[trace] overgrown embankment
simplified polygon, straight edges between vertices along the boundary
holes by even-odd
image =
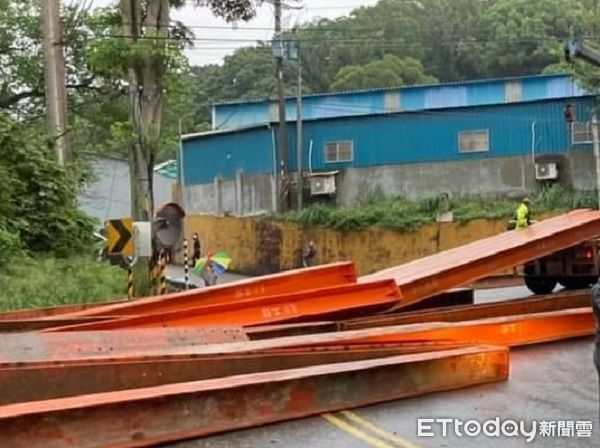
[[[324,204],[314,204],[300,211],[294,211],[270,217],[273,221],[297,223],[305,227],[315,227],[319,226],[336,230],[362,230],[371,226],[404,232],[416,230],[426,223],[435,222],[440,211],[452,210],[454,221],[463,222],[479,219],[496,219],[509,218],[513,215],[518,201],[504,198],[457,197],[446,200],[440,197],[423,199],[419,201],[412,201],[402,197],[388,198],[375,194],[365,201],[353,207],[338,208]],[[597,208],[597,197],[595,192],[568,191],[559,186],[553,186],[542,190],[532,195],[533,204],[533,214],[557,213],[580,208]]]
[[[0,311],[32,307],[91,301],[123,296],[126,282],[124,273],[112,267],[96,262],[93,253],[93,228],[99,225],[78,209],[77,194],[87,178],[86,170],[75,162],[65,169],[56,163],[54,154],[38,130],[15,121],[5,115],[0,115]]]

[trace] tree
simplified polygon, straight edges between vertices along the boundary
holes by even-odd
[[[382,59],[376,60],[363,65],[346,66],[339,71],[330,87],[334,91],[388,87],[394,87],[408,85],[437,83],[437,80],[433,77],[425,74],[422,65],[418,60],[409,57],[401,59],[393,55],[385,55]]]
[[[154,163],[159,146],[163,128],[163,116],[165,100],[166,74],[185,42],[185,34],[177,33],[177,29],[171,28],[170,7],[180,8],[185,2],[181,0],[121,0],[120,6],[122,22],[123,38],[127,48],[126,60],[131,108],[131,124],[134,138],[130,154],[130,162],[132,217],[138,221],[152,221],[154,206],[152,183]],[[208,0],[200,3],[206,4],[215,14],[223,17],[227,20],[248,19],[254,14],[254,7],[261,1],[243,0]],[[148,263],[140,260],[135,267],[135,277],[139,279],[136,291],[137,295],[148,293],[150,284]]]
[[[484,73],[488,76],[516,76],[539,73],[547,66],[557,61],[556,56],[561,50],[564,43],[569,38],[572,27],[584,27],[586,23],[584,10],[581,3],[577,1],[566,2],[562,0],[498,0],[481,15],[480,26],[486,43],[483,62],[485,66]]]

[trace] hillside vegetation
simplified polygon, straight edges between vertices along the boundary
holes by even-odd
[[[400,196],[391,198],[376,194],[354,207],[338,208],[325,204],[314,204],[302,210],[273,216],[273,220],[299,223],[304,226],[322,226],[338,230],[359,230],[372,226],[401,231],[414,231],[424,224],[436,221],[439,211],[444,208],[452,210],[455,221],[462,222],[477,219],[511,219],[519,201],[503,198],[457,197],[451,199],[447,205],[439,198],[430,198],[417,201],[412,201]],[[554,186],[540,191],[532,196],[533,204],[532,212],[535,218],[535,213],[559,212],[582,208],[597,208],[597,197],[594,192],[569,192],[558,186]]]

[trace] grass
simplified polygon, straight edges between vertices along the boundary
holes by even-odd
[[[440,197],[428,198],[418,201],[411,201],[402,196],[387,198],[378,192],[365,199],[354,207],[337,208],[326,204],[314,204],[300,211],[295,211],[273,216],[272,220],[298,223],[307,227],[321,226],[339,230],[360,230],[372,226],[405,232],[415,231],[424,224],[435,221],[439,210],[445,208],[453,211],[455,221],[464,222],[476,219],[507,219],[512,216],[519,200],[503,198],[455,197],[446,202]],[[568,191],[559,186],[553,186],[539,191],[532,196],[533,204],[533,214],[557,211],[565,211],[580,208],[597,208],[597,197],[595,192]]]
[[[5,311],[89,302],[100,301],[123,297],[126,285],[126,272],[119,268],[96,262],[89,257],[82,256],[64,259],[51,258],[46,256],[41,256],[34,258],[14,259],[0,271],[0,311]]]

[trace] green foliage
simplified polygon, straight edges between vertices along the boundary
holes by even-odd
[[[531,74],[537,74],[545,67],[556,62],[556,52],[561,49],[564,41],[569,38],[571,27],[581,28],[584,23],[585,12],[581,3],[577,1],[566,2],[562,0],[498,0],[485,10],[480,23],[486,39],[494,42],[485,47],[484,58],[487,73],[505,76]]]
[[[386,55],[381,59],[372,61],[365,65],[352,65],[344,67],[337,73],[330,87],[331,90],[336,91],[385,87],[390,87],[420,84],[430,84],[438,82],[435,78],[425,74],[421,62],[413,58],[409,57],[401,59],[393,55]]]
[[[3,185],[0,197],[0,244],[8,252],[0,251],[0,259],[6,259],[9,253],[21,246],[25,249],[32,251],[52,252],[58,256],[65,256],[82,250],[90,244],[94,222],[77,209],[77,193],[83,179],[80,171],[76,167],[66,170],[57,164],[53,153],[36,129],[15,122],[6,116],[0,115],[0,179]]]
[[[64,259],[58,259],[47,256],[36,255],[36,258],[13,258],[4,269],[0,270],[0,311],[16,310],[20,309],[99,301],[122,297],[126,288],[126,272],[118,268],[96,262],[90,257],[75,257]],[[0,242],[2,237],[0,232]]]
[[[416,201],[409,200],[404,197],[385,198],[376,192],[363,202],[353,207],[337,208],[328,205],[314,204],[302,210],[274,216],[273,220],[280,221],[295,222],[307,227],[322,226],[338,230],[357,231],[373,226],[405,232],[415,231],[424,224],[436,221],[438,213],[447,207],[442,197],[431,197]],[[478,219],[509,219],[514,213],[519,201],[515,199],[503,198],[456,197],[450,199],[448,208],[453,212],[455,221],[462,222]],[[560,186],[556,185],[544,188],[532,195],[534,215],[543,212],[564,211],[580,208],[597,208],[597,197],[595,192],[568,191]]]

